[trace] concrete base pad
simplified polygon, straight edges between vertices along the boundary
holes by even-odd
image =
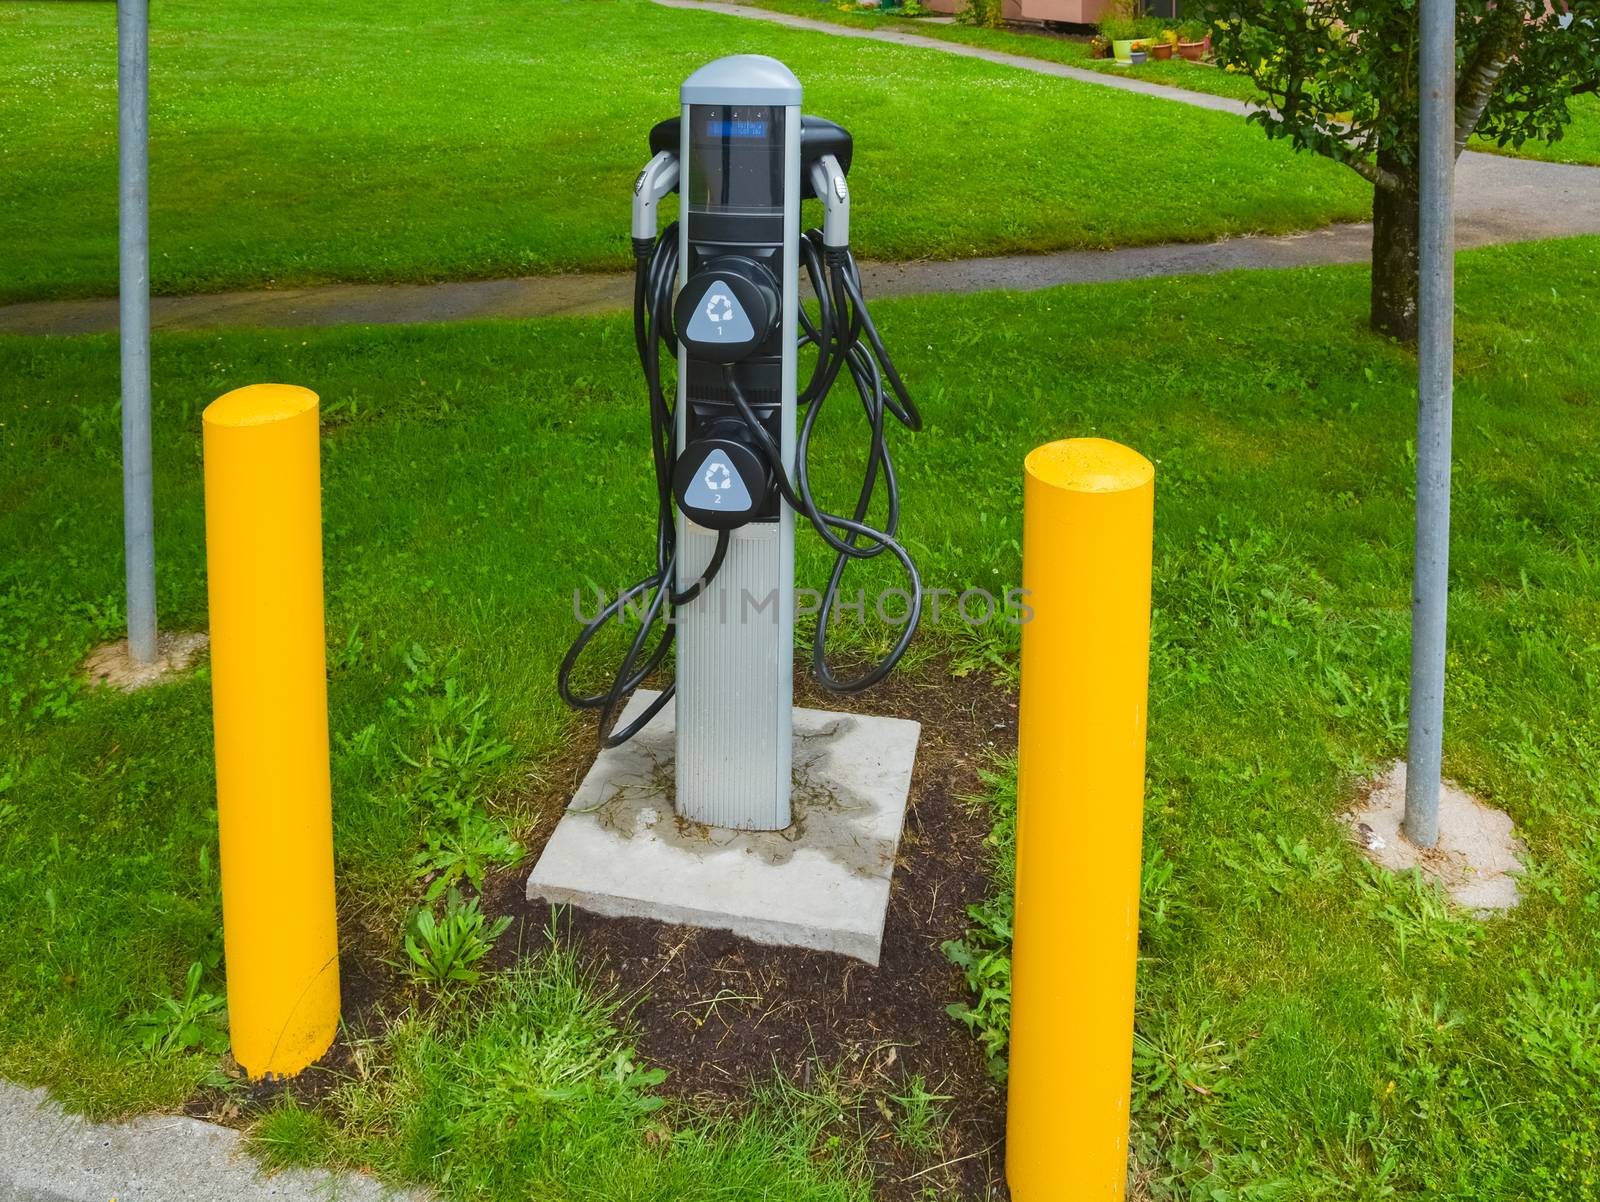
[[[1428,877],[1439,881],[1457,904],[1479,913],[1510,909],[1520,900],[1515,878],[1522,870],[1523,847],[1514,835],[1510,816],[1481,802],[1449,781],[1443,782],[1440,796],[1438,845],[1431,849],[1418,848],[1407,840],[1401,830],[1405,800],[1406,764],[1399,760],[1373,782],[1371,791],[1345,818],[1359,844],[1376,863],[1395,871],[1416,868]]]
[[[780,832],[740,832],[683,821],[673,813],[674,708],[669,706],[626,745],[601,751],[528,879],[527,898],[574,906],[604,915],[642,917],[686,925],[728,930],[761,943],[814,948],[878,963],[891,883],[920,727],[913,721],[802,709],[794,710],[794,824]],[[620,721],[627,722],[656,695],[640,690]]]

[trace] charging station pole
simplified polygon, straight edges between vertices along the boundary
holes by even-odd
[[[676,414],[680,470],[688,480],[682,496],[708,522],[719,503],[756,518],[731,529],[716,530],[678,511],[678,590],[685,590],[705,574],[722,542],[724,559],[703,594],[677,613],[676,807],[689,821],[740,829],[784,829],[791,821],[794,558],[794,511],[770,489],[758,500],[757,463],[731,435],[743,424],[729,394],[731,377],[780,449],[784,472],[793,473],[796,435],[797,275],[800,205],[801,84],[786,67],[766,56],[740,55],[717,60],[691,75],[682,86],[678,333],[681,341]]]
[[[741,830],[782,830],[792,825],[795,527],[799,514],[836,556],[819,600],[810,669],[821,687],[837,693],[861,692],[887,677],[904,654],[920,621],[923,590],[913,557],[898,538],[899,488],[885,431],[886,419],[917,432],[923,420],[868,310],[849,238],[851,135],[842,125],[801,112],[802,86],[787,66],[769,56],[726,56],[694,72],[681,87],[679,113],[651,127],[649,160],[634,181],[630,234],[636,263],[634,333],[646,386],[657,491],[655,567],[586,623],[557,670],[557,689],[570,706],[598,710],[601,747],[616,748],[645,729],[668,704],[675,704],[675,809],[688,822]],[[848,564],[885,553],[902,568],[910,604],[889,652],[863,668],[843,674],[827,660],[826,635]],[[820,504],[809,483],[808,454],[820,410],[841,378],[852,382],[868,425],[867,462],[853,509],[834,513]],[[607,687],[593,694],[574,688],[573,673],[590,642],[612,622],[632,626],[632,642]],[[676,650],[675,681],[641,706],[628,701]],[[674,190],[680,195],[680,220],[658,233],[659,205]],[[823,209],[822,226],[801,232],[801,201],[815,197]],[[669,402],[661,366],[663,347],[677,359],[676,396]],[[803,268],[817,305],[814,322],[800,306],[797,281]],[[815,352],[803,389],[796,378],[801,347]],[[881,489],[888,519],[876,526],[867,518]]]

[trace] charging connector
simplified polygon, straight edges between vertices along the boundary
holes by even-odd
[[[655,155],[639,174],[634,185],[632,212],[632,235],[637,253],[640,243],[652,244],[657,234],[658,209],[660,201],[677,188],[680,171],[676,154],[664,150]]]
[[[845,170],[833,154],[824,154],[810,165],[810,180],[814,193],[824,205],[823,244],[830,249],[846,249],[849,243],[850,196]]]

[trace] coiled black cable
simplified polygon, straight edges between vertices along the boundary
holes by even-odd
[[[896,538],[900,514],[899,488],[885,435],[884,416],[886,410],[910,430],[920,430],[922,421],[870,317],[861,292],[858,267],[848,247],[826,248],[820,231],[812,229],[801,240],[801,256],[818,302],[818,319],[814,324],[802,306],[802,345],[815,345],[819,356],[810,381],[798,400],[807,407],[797,435],[793,478],[785,468],[779,448],[746,399],[731,368],[724,369],[724,382],[753,438],[766,457],[785,502],[808,519],[836,556],[821,598],[812,650],[812,670],[824,688],[841,693],[861,691],[884,679],[904,655],[919,624],[922,607],[921,579],[913,560]],[[907,576],[908,609],[900,635],[882,660],[848,681],[836,675],[827,661],[827,632],[837,601],[844,571],[851,561],[870,559],[886,551],[899,561]],[[820,509],[812,495],[808,455],[813,430],[840,371],[848,368],[870,427],[868,457],[854,509],[849,517]],[[883,530],[865,523],[881,476],[885,488],[886,512]]]
[[[652,631],[668,607],[690,603],[716,575],[726,555],[730,535],[721,531],[711,558],[700,578],[679,594],[674,588],[677,554],[675,525],[672,518],[671,470],[676,456],[674,412],[661,386],[659,345],[676,346],[676,333],[672,326],[671,303],[678,263],[677,223],[668,226],[657,241],[635,240],[635,337],[637,354],[646,379],[651,425],[651,446],[657,490],[656,570],[626,589],[589,621],[570,647],[558,670],[558,692],[572,707],[600,710],[599,737],[602,747],[614,747],[630,739],[672,700],[676,687],[670,684],[640,715],[619,730],[615,724],[628,697],[660,666],[673,645],[675,626],[669,619],[656,645],[646,653]],[[596,694],[578,694],[572,688],[571,675],[586,647],[608,623],[621,617],[644,595],[649,596],[636,633],[609,689]]]
[[[836,556],[819,608],[812,657],[813,673],[830,691],[855,693],[881,681],[902,658],[919,624],[922,607],[921,579],[912,558],[896,538],[900,515],[899,490],[885,435],[885,412],[912,431],[921,430],[922,420],[873,323],[862,295],[859,269],[849,249],[825,247],[821,232],[812,228],[801,240],[799,250],[817,301],[817,322],[800,306],[801,346],[815,345],[818,357],[809,382],[796,400],[807,409],[798,431],[792,480],[778,446],[744,396],[731,366],[724,368],[724,381],[754,440],[767,459],[784,501],[808,519]],[[700,578],[680,594],[673,588],[678,552],[672,502],[672,473],[677,453],[675,415],[661,385],[660,347],[676,352],[677,338],[671,318],[679,259],[676,222],[655,241],[635,239],[635,342],[647,386],[657,502],[656,570],[625,590],[587,623],[568,651],[558,671],[558,690],[568,705],[599,710],[601,746],[617,746],[641,730],[675,695],[671,684],[638,716],[619,730],[615,725],[627,698],[661,665],[673,644],[675,629],[669,609],[691,602],[714,579],[726,556],[730,534],[721,530],[711,558]],[[888,551],[900,563],[908,578],[909,605],[903,629],[888,653],[868,670],[849,680],[839,678],[827,663],[826,634],[847,565]],[[867,461],[856,503],[849,517],[820,509],[811,493],[808,452],[814,427],[839,372],[848,369],[871,429]],[[649,597],[633,640],[607,691],[581,695],[573,691],[570,676],[585,648],[608,623],[621,617],[644,595]],[[886,515],[883,530],[865,523],[881,477],[885,488]],[[651,632],[665,615],[666,628],[652,648]]]

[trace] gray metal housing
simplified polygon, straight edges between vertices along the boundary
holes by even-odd
[[[780,830],[791,824],[794,591],[794,512],[782,504],[777,522],[756,522],[733,531],[724,563],[706,592],[677,611],[675,806],[681,818],[708,825],[749,830]],[[781,452],[786,472],[793,473],[796,438],[798,291],[796,248],[800,238],[800,85],[788,68],[767,56],[739,55],[712,62],[684,82],[680,164],[690,163],[690,105],[784,105],[785,139],[781,340]],[[700,577],[716,545],[716,534],[678,515],[678,588],[685,588]],[[687,282],[690,259],[688,189],[681,189],[680,288]],[[687,436],[686,357],[680,348],[676,429],[680,447]]]

